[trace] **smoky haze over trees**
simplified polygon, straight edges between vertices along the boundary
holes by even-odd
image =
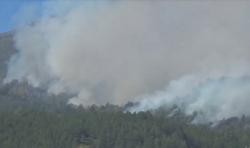
[[[87,106],[94,104],[102,105],[108,103],[122,105],[129,101],[137,101],[141,104],[132,111],[139,111],[157,109],[160,105],[171,106],[176,104],[180,107],[184,106],[183,111],[188,115],[194,111],[203,112],[206,120],[213,121],[243,114],[250,115],[250,110],[245,107],[250,104],[249,97],[250,88],[249,73],[249,62],[250,64],[248,17],[250,4],[246,2],[199,2],[194,1],[188,2],[166,1],[125,1],[83,1],[45,2],[40,17],[33,21],[32,25],[26,25],[22,22],[15,35],[15,46],[18,52],[12,56],[9,62],[7,76],[4,81],[7,83],[13,80],[26,81],[33,86],[46,88],[51,94],[67,93],[76,94],[70,99],[70,103]],[[21,15],[20,18],[24,17],[27,21],[27,15]],[[235,104],[239,108],[234,108]]]
[[[11,81],[13,82],[1,85],[0,90],[0,147],[9,148],[27,148],[31,147],[40,148],[131,148],[150,148],[154,147],[159,148],[171,147],[186,148],[224,148],[246,147],[250,146],[250,118],[246,116],[236,117],[221,120],[215,124],[211,123],[199,124],[193,124],[196,114],[186,115],[176,106],[170,109],[164,107],[150,112],[142,112],[134,113],[126,112],[127,109],[139,104],[129,103],[123,107],[108,104],[103,106],[94,106],[85,107],[67,104],[69,96],[64,94],[58,95],[48,94],[46,89],[32,87],[26,82]],[[12,44],[12,34],[0,35],[0,41],[4,41],[0,49],[1,55],[7,59],[15,51]],[[6,62],[1,62],[0,65],[6,67]],[[0,73],[6,74],[5,68],[3,68]]]
[[[246,2],[198,2],[156,1],[152,0],[142,1],[125,1],[47,1],[43,3],[41,16],[33,20],[32,11],[21,12],[18,18],[25,18],[25,22],[21,21],[19,25],[14,32],[0,34],[0,147],[7,148],[72,148],[159,148],[163,147],[192,148],[221,148],[250,147],[250,108],[250,75],[249,70],[250,58],[249,25],[248,18],[250,3]],[[35,10],[31,4],[30,9]]]

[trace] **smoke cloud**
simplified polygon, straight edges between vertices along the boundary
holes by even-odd
[[[171,81],[168,87],[165,88],[165,90],[159,91],[152,95],[145,96],[140,98],[139,104],[128,109],[129,111],[134,112],[153,110],[163,107],[171,108],[174,106],[178,107],[182,112],[188,115],[192,115],[196,112],[194,123],[202,123],[213,122],[218,121],[224,118],[228,118],[234,116],[250,115],[249,103],[250,103],[249,97],[250,95],[250,76],[233,76],[207,77],[190,75],[190,76],[183,77],[180,79]]]
[[[34,86],[47,87],[49,92],[54,93],[67,92],[77,95],[69,101],[74,104],[81,104],[85,105],[110,103],[123,104],[129,101],[139,101],[140,105],[132,110],[139,111],[157,108],[161,105],[178,104],[183,106],[188,115],[193,111],[203,111],[208,120],[213,120],[234,115],[250,114],[250,110],[245,105],[250,105],[249,98],[250,87],[249,75],[250,53],[250,28],[249,14],[250,2],[204,2],[192,1],[188,2],[166,1],[125,1],[48,1],[43,3],[43,10],[40,16],[30,25],[20,25],[15,36],[15,42],[18,52],[10,59],[6,83],[16,79],[20,81],[27,81]],[[157,94],[149,97],[144,98],[145,94]]]

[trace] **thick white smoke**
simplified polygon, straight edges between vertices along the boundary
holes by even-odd
[[[216,115],[210,120],[233,115],[238,115],[242,113],[250,113],[247,109],[241,108],[248,103],[249,80],[244,78],[249,76],[250,52],[250,32],[249,25],[250,3],[244,2],[205,2],[191,1],[187,2],[167,1],[129,1],[124,0],[120,1],[59,1],[45,2],[40,16],[30,25],[22,25],[18,28],[15,38],[16,45],[18,52],[10,59],[8,72],[5,83],[15,79],[22,81],[27,80],[31,85],[47,87],[51,93],[69,92],[77,95],[71,99],[71,103],[87,105],[92,104],[103,104],[108,102],[116,104],[122,104],[128,101],[138,101],[145,94],[149,94],[168,86],[166,92],[158,93],[156,97],[145,98],[137,110],[145,110],[155,108],[162,104],[178,104],[183,101],[185,109],[188,113],[200,109],[210,116]],[[171,88],[178,84],[182,89]],[[187,80],[185,75],[195,75]],[[193,97],[197,91],[203,94]],[[232,104],[241,107],[235,109]],[[205,80],[199,81],[201,75]],[[173,97],[165,97],[171,94]]]
[[[191,75],[193,76],[187,76],[180,79],[171,81],[169,85],[165,90],[159,91],[152,95],[145,96],[140,98],[139,104],[128,109],[129,111],[134,112],[153,110],[163,107],[171,108],[176,105],[181,111],[188,115],[193,115],[193,113],[198,113],[194,121],[196,123],[216,121],[234,116],[250,115],[250,108],[248,107],[250,103],[250,76],[229,76],[211,77],[197,76]]]

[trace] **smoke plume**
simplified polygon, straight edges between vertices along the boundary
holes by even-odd
[[[250,114],[246,106],[250,104],[249,99],[250,85],[249,75],[250,53],[250,28],[249,14],[250,2],[207,2],[191,1],[187,2],[181,1],[156,1],[152,0],[142,1],[106,1],[48,1],[43,3],[41,14],[29,25],[20,24],[15,36],[15,44],[18,51],[10,60],[6,83],[16,79],[20,81],[27,81],[34,86],[45,87],[52,93],[68,92],[76,96],[70,100],[71,103],[84,105],[112,103],[117,104],[123,104],[129,101],[139,101],[140,105],[131,110],[140,111],[157,108],[162,105],[168,106],[174,103],[182,107],[188,115],[194,111],[203,111],[207,120],[216,120],[220,118],[243,114]],[[147,97],[144,94],[155,94]],[[28,16],[18,16],[22,18]]]
[[[159,91],[152,95],[148,95],[140,98],[139,104],[128,109],[129,111],[134,112],[153,110],[157,109],[161,107],[171,108],[175,106],[187,115],[193,115],[195,112],[196,114],[195,120],[192,122],[199,123],[204,123],[214,121],[218,121],[224,118],[228,118],[234,116],[250,115],[250,111],[249,107],[250,101],[249,97],[250,95],[250,76],[223,76],[211,78],[212,77],[205,77],[197,76],[191,75],[193,76],[187,76],[177,80],[171,81],[169,85],[164,89],[166,90]]]

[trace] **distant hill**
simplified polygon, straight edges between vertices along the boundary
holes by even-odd
[[[10,58],[12,54],[16,52],[14,44],[14,38],[13,40],[14,34],[13,32],[7,32],[5,33],[0,33],[0,83],[6,75],[7,69],[7,65],[8,61]]]
[[[5,110],[12,109],[18,107],[25,107],[29,106],[33,108],[37,108],[37,106],[50,105],[48,104],[55,106],[53,107],[63,104],[61,103],[66,104],[67,100],[70,96],[69,96],[65,94],[56,95],[48,94],[46,90],[46,89],[39,88],[35,88],[31,86],[26,82],[22,82],[14,81],[8,84],[3,84],[2,82],[5,77],[7,73],[7,67],[8,62],[11,57],[17,50],[15,49],[14,38],[14,32],[7,32],[5,33],[0,33],[0,110]]]

